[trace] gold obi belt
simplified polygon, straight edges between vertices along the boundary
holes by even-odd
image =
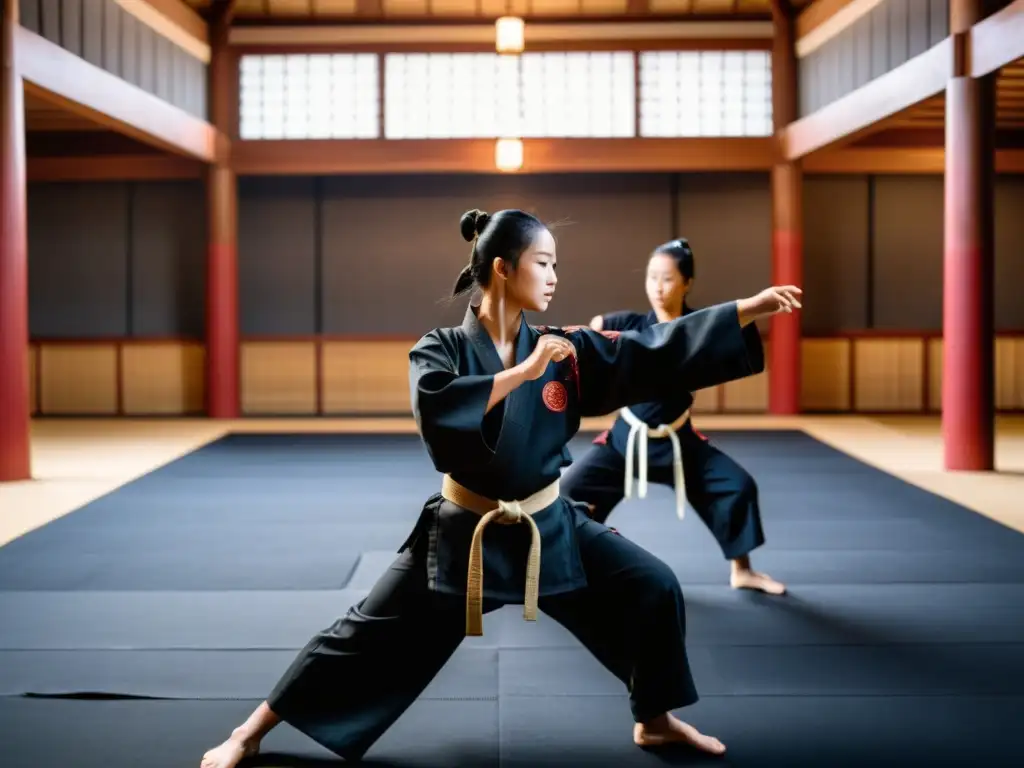
[[[495,501],[479,495],[461,485],[446,474],[443,479],[441,494],[444,499],[481,517],[474,531],[470,550],[466,596],[466,636],[482,636],[483,569],[483,549],[482,542],[484,530],[492,522],[505,525],[526,523],[531,529],[531,538],[526,571],[524,605],[524,620],[536,622],[539,591],[541,549],[540,532],[531,516],[551,505],[559,498],[560,488],[558,480],[525,499],[516,501]]]

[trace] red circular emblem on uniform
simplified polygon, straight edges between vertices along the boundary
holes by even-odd
[[[565,410],[567,405],[567,390],[559,381],[550,381],[542,388],[542,398],[545,405],[552,411],[557,412],[561,412]]]

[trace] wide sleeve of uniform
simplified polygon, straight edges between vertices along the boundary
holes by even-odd
[[[642,329],[642,325],[643,315],[629,310],[625,310],[607,313],[602,316],[602,322],[603,330],[614,331],[637,330]]]
[[[763,345],[756,324],[740,327],[736,303],[729,302],[690,313],[669,322],[654,325],[642,331],[596,331],[579,327],[566,335],[576,346],[579,372],[581,416],[606,414],[622,407],[658,400],[671,393],[682,390],[695,391],[762,372],[765,366]]]
[[[485,439],[484,420],[494,380],[493,375],[460,375],[454,354],[439,332],[433,331],[422,338],[410,351],[410,388],[412,408],[419,430],[435,468],[441,472],[463,471],[486,465],[493,457],[493,450]]]

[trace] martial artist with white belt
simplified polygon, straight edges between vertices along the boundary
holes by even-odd
[[[749,554],[765,542],[756,482],[744,468],[694,429],[691,417],[696,393],[681,388],[656,401],[620,408],[612,428],[598,436],[593,447],[564,472],[561,492],[588,505],[594,520],[605,523],[622,498],[631,499],[635,480],[639,499],[645,499],[649,481],[674,488],[677,517],[682,521],[687,504],[694,509],[712,533],[731,568],[730,584],[737,588],[750,588],[781,595],[785,585],[751,568]],[[590,326],[596,331],[621,333],[641,332],[694,312],[685,302],[694,281],[694,258],[686,240],[675,240],[658,247],[648,258],[646,288],[651,307],[649,312],[618,311],[594,317]],[[760,331],[752,324],[744,331],[754,335]]]

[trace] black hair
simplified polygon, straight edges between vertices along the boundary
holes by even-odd
[[[460,231],[465,241],[473,243],[470,260],[459,275],[452,293],[453,298],[470,290],[476,285],[486,288],[489,284],[492,272],[492,262],[500,257],[513,268],[517,266],[520,257],[532,244],[538,232],[546,227],[539,219],[523,211],[515,209],[504,209],[492,215],[474,208],[464,213],[460,220]]]
[[[695,275],[694,255],[687,239],[679,238],[663,244],[659,246],[653,251],[652,256],[662,254],[669,256],[675,261],[678,270],[685,281],[691,280]]]

